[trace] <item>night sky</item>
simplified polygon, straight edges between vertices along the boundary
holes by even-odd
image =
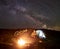
[[[0,28],[5,29],[13,29],[26,28],[48,28],[46,29],[50,28],[53,29],[60,30],[60,0],[0,0]]]

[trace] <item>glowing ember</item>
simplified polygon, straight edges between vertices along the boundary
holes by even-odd
[[[18,43],[21,47],[22,46],[26,44],[26,41],[22,39],[20,39],[19,41],[18,39]]]

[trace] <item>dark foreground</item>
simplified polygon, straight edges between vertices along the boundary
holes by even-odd
[[[14,46],[16,45],[13,45],[13,46],[0,43],[0,49],[60,49],[60,31],[56,31],[46,30],[42,29],[46,35],[47,38],[44,40],[43,39],[43,43],[38,43],[37,46],[33,46],[36,44],[29,46],[31,47],[22,48],[18,48]],[[9,31],[11,35],[12,34],[17,30],[0,30],[0,38],[3,36],[5,35],[3,34],[9,34]],[[0,41],[1,41],[2,40],[0,40]]]

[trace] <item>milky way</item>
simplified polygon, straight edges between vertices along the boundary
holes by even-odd
[[[53,1],[49,0],[50,1],[46,0],[0,0],[0,28],[11,29],[25,28],[43,28],[41,27],[45,28],[49,27],[50,29],[51,27],[54,28],[55,26],[55,29],[59,29],[57,28],[60,27],[60,21],[59,23],[60,19],[60,8],[59,4],[60,6],[60,1],[56,0],[51,0]]]

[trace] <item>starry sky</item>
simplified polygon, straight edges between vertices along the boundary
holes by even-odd
[[[13,29],[26,28],[48,28],[46,29],[50,28],[53,29],[60,30],[60,1],[58,0],[0,0],[0,28],[5,29]]]

